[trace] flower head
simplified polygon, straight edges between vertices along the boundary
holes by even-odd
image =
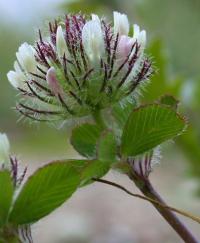
[[[18,111],[25,116],[35,120],[48,121],[61,120],[76,117],[86,116],[98,109],[103,109],[109,107],[114,103],[132,94],[136,87],[149,77],[152,72],[151,63],[145,55],[144,52],[146,41],[146,31],[140,31],[139,26],[133,25],[133,36],[128,36],[130,27],[127,16],[118,12],[114,12],[114,24],[109,23],[104,19],[92,14],[90,18],[80,14],[74,15],[68,15],[62,20],[49,23],[49,35],[45,36],[39,30],[39,38],[34,46],[29,45],[25,43],[20,47],[16,55],[17,59],[14,66],[15,70],[8,73],[8,78],[11,84],[20,91],[23,98],[16,106]]]

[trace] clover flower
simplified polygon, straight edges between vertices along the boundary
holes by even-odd
[[[53,121],[86,116],[91,114],[97,110],[107,108],[126,97],[131,95],[138,85],[149,78],[152,72],[151,63],[144,53],[146,42],[146,32],[135,25],[130,28],[127,16],[118,12],[114,12],[114,24],[109,23],[108,21],[93,14],[89,17],[81,14],[73,15],[69,14],[63,19],[49,24],[49,34],[45,37],[39,30],[39,40],[32,46],[26,43],[21,45],[16,55],[17,59],[14,65],[15,71],[10,71],[7,76],[11,84],[20,91],[22,98],[16,107],[19,112],[25,116],[35,120],[44,121]],[[128,35],[132,30],[133,36]]]

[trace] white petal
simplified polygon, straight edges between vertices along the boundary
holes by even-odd
[[[14,71],[10,71],[7,73],[7,77],[10,83],[13,87],[17,89],[18,87],[18,83],[16,77],[16,72]]]
[[[140,31],[140,27],[138,25],[134,25],[133,29],[134,28],[133,38],[136,42],[136,39],[140,47],[138,55],[139,53],[139,55],[143,54],[146,44],[146,31],[144,30]]]
[[[7,73],[7,77],[10,83],[13,87],[17,89],[19,88],[24,89],[25,82],[26,78],[24,74],[24,73],[17,71],[10,71]]]
[[[66,58],[67,57],[69,57],[69,53],[66,42],[63,31],[61,26],[58,26],[56,34],[56,46],[58,55],[60,59],[62,59],[65,53]]]
[[[144,50],[144,49],[146,45],[146,31],[144,30],[142,31],[141,31],[138,37],[138,42],[140,45],[142,50]]]
[[[82,32],[82,40],[84,49],[90,60],[94,62],[98,61],[103,55],[105,51],[103,35],[100,23],[98,20],[90,20],[92,21],[88,21],[84,26]]]
[[[136,24],[134,24],[133,27],[133,38],[138,38],[138,36],[140,32],[140,27]]]
[[[91,14],[92,18],[92,20],[95,20],[100,22],[99,16],[95,14]]]
[[[15,61],[14,64],[14,68],[16,72],[22,72],[22,71],[17,61]]]
[[[115,35],[119,33],[119,35],[128,35],[129,31],[129,23],[127,15],[119,13],[120,12],[115,12],[113,13],[114,21],[114,31]]]
[[[23,43],[19,48],[17,53],[16,54],[18,61],[23,69],[27,72],[33,72],[33,74],[36,70],[36,67],[35,52],[34,48],[30,45],[26,43]]]
[[[6,135],[7,134],[4,134],[0,133],[0,164],[6,163],[5,164],[9,162],[10,146],[9,141]]]

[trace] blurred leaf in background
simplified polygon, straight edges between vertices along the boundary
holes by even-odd
[[[12,120],[8,119],[8,117],[13,117],[14,120],[15,115],[12,111],[11,113],[11,107],[14,105],[13,102],[15,96],[15,92],[11,88],[10,90],[10,85],[7,80],[6,74],[8,70],[13,68],[13,59],[14,61],[16,51],[21,42],[25,39],[28,39],[27,36],[21,31],[19,29],[17,34],[16,31],[17,30],[0,25],[0,48],[1,52],[0,65],[0,73],[1,91],[3,90],[3,92],[1,92],[0,100],[1,123],[1,127],[4,122],[6,123],[8,122],[12,123]]]
[[[187,105],[184,99],[186,98],[187,92],[190,90],[186,90],[186,94],[183,94],[183,90],[187,87],[187,79],[183,77],[175,77],[173,73],[173,78],[170,78],[170,74],[168,70],[170,62],[166,60],[165,56],[163,53],[164,48],[159,40],[155,40],[157,41],[152,42],[149,48],[149,52],[154,58],[156,68],[158,68],[158,72],[155,74],[147,88],[148,92],[145,92],[144,99],[145,102],[154,100],[165,93],[171,94],[180,99],[182,104],[181,107],[189,121],[189,127],[186,131],[182,136],[178,138],[177,143],[182,149],[183,154],[185,154],[189,160],[190,170],[194,176],[198,179],[200,188],[200,126],[198,121],[200,120],[200,101],[198,104],[199,95],[198,95],[200,88],[193,89],[191,94],[187,99],[190,105]],[[189,85],[193,85],[196,83],[195,80]]]
[[[109,14],[111,14],[114,9],[118,9],[120,0],[109,0],[111,1],[103,0],[76,0],[68,2],[64,0],[60,7],[61,11],[74,12],[80,12],[88,14],[92,13],[96,13],[101,14],[105,16],[109,16]]]

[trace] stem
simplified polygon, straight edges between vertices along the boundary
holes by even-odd
[[[133,193],[121,185],[118,184],[114,182],[103,179],[96,178],[92,178],[92,180],[98,182],[112,186],[117,188],[121,190],[134,197],[136,197],[149,202],[156,204],[161,207],[164,208],[168,209],[177,213],[181,215],[191,219],[199,224],[200,224],[200,218],[193,215],[189,213],[178,209],[167,205],[164,205],[157,201],[149,197],[143,196],[139,194]]]
[[[106,128],[106,125],[102,117],[101,111],[100,110],[96,110],[93,114],[93,118],[97,125],[102,129]]]
[[[5,243],[9,242],[10,243],[22,243],[22,242],[19,238],[18,234],[17,234],[16,230],[11,227],[4,227],[0,233],[0,237],[3,237],[1,238],[0,238],[0,242]]]
[[[133,170],[133,174],[129,175],[130,179],[134,181],[136,185],[145,196],[145,197],[140,196],[142,195],[137,196],[138,197],[148,201],[152,203],[153,205],[168,223],[186,243],[197,243],[199,242],[193,235],[189,230],[180,220],[175,214],[173,211],[184,215],[184,216],[192,218],[190,214],[189,214],[168,206],[160,196],[155,190],[148,179],[149,178],[143,178],[136,176]],[[102,117],[101,112],[102,111],[98,110],[93,113],[93,118],[96,123],[100,128],[105,129],[106,125]],[[136,197],[136,194],[131,193],[127,190],[121,186],[117,185],[114,183],[106,183],[105,181],[101,181],[98,179],[93,178],[93,181],[94,180],[115,186],[119,188],[131,195]],[[199,218],[193,217],[195,221],[199,222]]]
[[[184,242],[189,243],[197,243],[199,242],[192,234],[189,230],[171,210],[166,207],[164,208],[158,205],[157,203],[151,202],[157,210],[163,217],[171,226],[184,241]],[[155,190],[149,180],[147,179],[144,180],[134,176],[131,176],[131,178],[135,183],[136,185],[141,191],[144,195],[158,202],[162,205],[168,206],[166,204],[160,196]]]

